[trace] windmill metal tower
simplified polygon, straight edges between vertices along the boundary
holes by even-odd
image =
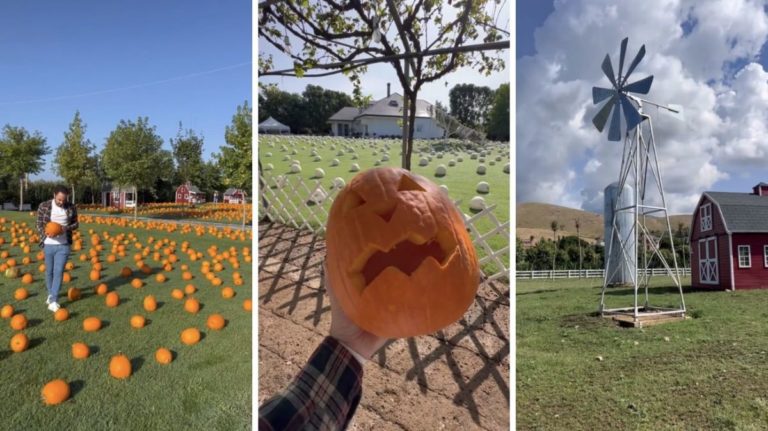
[[[645,45],[641,47],[624,74],[623,70],[628,38],[621,41],[618,74],[614,74],[610,56],[606,55],[601,68],[614,88],[593,87],[593,103],[597,104],[609,98],[593,119],[593,123],[601,133],[610,117],[608,136],[609,141],[624,141],[616,204],[610,216],[614,234],[606,239],[606,271],[600,298],[599,312],[604,316],[614,315],[616,319],[629,321],[637,326],[643,322],[673,317],[684,317],[686,311],[669,218],[658,159],[652,119],[642,110],[646,104],[677,113],[676,109],[651,102],[632,94],[648,94],[653,80],[653,75],[628,84],[628,78],[645,55]],[[660,307],[651,305],[649,298],[650,269],[654,266],[662,266],[665,274],[671,278],[679,293],[679,304],[675,306]],[[608,268],[614,271],[621,267],[631,268],[629,283],[634,291],[634,303],[630,306],[615,308],[607,308],[605,303],[606,289],[614,274],[609,274]],[[654,235],[649,228],[650,220],[660,218],[664,224],[664,231],[660,235]],[[670,245],[672,260],[668,260],[662,252],[662,238]],[[634,193],[630,199],[622,199],[621,193]],[[631,220],[628,226],[619,226],[619,220]],[[622,259],[622,262],[609,262],[610,259]],[[639,299],[642,290],[644,294],[644,300]],[[622,132],[622,111],[624,127]],[[632,265],[630,259],[637,260]]]

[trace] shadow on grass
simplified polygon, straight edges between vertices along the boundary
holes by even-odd
[[[649,287],[648,290],[649,295],[675,294],[679,294],[679,289],[675,286],[661,286],[657,287]],[[633,296],[635,291],[631,288],[621,287],[619,288],[607,288],[605,294],[607,296]],[[638,295],[645,293],[645,288],[638,288]]]
[[[131,370],[132,374],[134,374],[138,372],[143,366],[145,362],[145,360],[142,356],[138,356],[138,357],[133,358],[130,360],[131,366]]]
[[[516,296],[522,296],[534,294],[550,293],[554,292],[558,292],[561,290],[555,289],[541,289],[533,291],[516,293]]]
[[[30,340],[28,347],[28,351],[35,348],[43,344],[43,342],[47,339],[44,337],[38,337]]]
[[[89,345],[89,356],[92,356],[98,354],[101,350],[102,349],[98,346],[96,345]]]
[[[41,319],[29,319],[28,322],[27,327],[29,328],[33,328],[41,324],[44,321]]]
[[[84,380],[79,379],[73,381],[69,383],[70,391],[70,398],[76,397],[78,393],[81,392],[85,385],[85,384]]]
[[[0,361],[4,360],[11,356],[14,353],[10,350],[1,350],[0,353]]]

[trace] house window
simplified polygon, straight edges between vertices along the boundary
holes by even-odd
[[[738,245],[738,258],[739,268],[751,268],[751,251],[749,245]]]
[[[418,122],[415,126],[417,132],[422,132],[423,128],[423,124],[419,123]]]
[[[707,231],[712,229],[712,218],[711,203],[706,204],[701,206],[700,211],[700,219],[701,231]]]
[[[764,265],[767,269],[768,267],[768,245],[765,245],[764,248]]]

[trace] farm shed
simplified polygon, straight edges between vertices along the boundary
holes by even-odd
[[[273,118],[274,117],[270,117],[258,125],[258,133],[263,134],[290,134],[291,132],[290,127],[281,123]]]
[[[400,124],[402,117],[403,97],[396,93],[371,104],[366,108],[344,107],[329,118],[328,122],[331,126],[332,134],[336,136],[361,136],[365,137],[382,136],[402,136],[402,128]],[[438,125],[434,106],[426,101],[417,98],[417,108],[414,129],[414,138],[421,139],[442,138],[445,134],[444,129]]]
[[[690,233],[692,284],[693,288],[739,289],[768,288],[768,184],[762,182],[753,188],[753,193],[711,192],[703,193],[694,211]]]
[[[197,187],[188,182],[179,186],[176,190],[175,199],[175,203],[198,204],[206,203],[205,193],[201,192]]]
[[[229,188],[224,192],[223,197],[223,203],[243,203],[245,199],[245,195],[242,190],[233,188]]]
[[[119,209],[132,208],[136,207],[137,201],[133,193],[133,187],[129,186],[124,187],[116,186],[108,186],[102,189],[102,205],[105,207],[111,207]]]

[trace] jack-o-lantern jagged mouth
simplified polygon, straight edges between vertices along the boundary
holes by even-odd
[[[406,275],[411,276],[427,258],[432,257],[443,266],[447,260],[453,253],[456,245],[444,247],[435,239],[418,244],[408,239],[399,242],[387,252],[377,250],[371,254],[360,272],[363,276],[365,281],[365,286],[367,286],[376,279],[376,277],[388,267],[394,267]]]

